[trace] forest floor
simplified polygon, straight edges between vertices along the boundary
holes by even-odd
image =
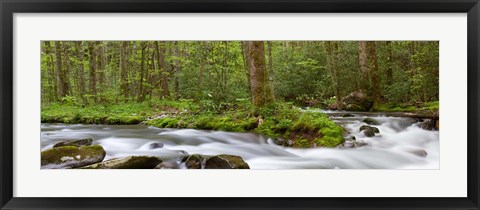
[[[144,124],[162,128],[185,128],[205,130],[217,130],[233,132],[253,132],[273,138],[280,145],[306,148],[314,146],[333,147],[343,143],[345,130],[329,119],[325,114],[317,112],[305,112],[290,103],[278,102],[262,108],[255,108],[247,101],[239,101],[234,104],[225,103],[217,105],[209,101],[194,102],[190,101],[178,101],[157,100],[138,103],[126,103],[89,105],[85,106],[72,103],[53,103],[42,106],[41,123],[56,123],[109,124]]]

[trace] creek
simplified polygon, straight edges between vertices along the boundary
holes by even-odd
[[[64,124],[41,124],[41,150],[50,149],[56,142],[66,139],[91,138],[105,149],[107,153],[105,160],[116,158],[139,155],[158,156],[165,160],[178,160],[187,154],[195,154],[210,155],[227,154],[241,156],[249,165],[251,169],[439,169],[439,132],[420,128],[416,119],[407,117],[391,117],[384,113],[365,113],[313,110],[325,112],[334,121],[345,128],[357,141],[367,143],[367,145],[355,148],[310,148],[306,149],[286,147],[276,145],[273,140],[257,134],[187,129],[163,129],[142,125],[96,125]],[[381,131],[372,137],[367,137],[358,129],[363,125],[367,125],[363,121],[366,117],[375,119],[381,125],[373,125]],[[352,114],[348,117],[344,117],[345,114]]]

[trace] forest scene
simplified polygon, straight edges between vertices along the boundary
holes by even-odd
[[[439,41],[41,41],[41,169],[439,169]]]

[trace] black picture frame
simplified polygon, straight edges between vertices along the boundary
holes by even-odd
[[[0,103],[0,154],[1,158],[0,169],[0,203],[1,209],[297,209],[409,209],[479,209],[479,138],[479,84],[480,80],[479,73],[479,20],[480,6],[478,0],[341,0],[334,1],[328,0],[233,0],[229,1],[217,0],[97,0],[0,0],[1,18],[1,40],[0,45],[1,51],[0,62],[1,66]],[[200,13],[204,12],[219,13],[255,13],[259,12],[274,13],[280,12],[313,13],[468,13],[468,19],[468,164],[468,196],[464,198],[303,198],[149,198],[21,198],[13,197],[13,183],[15,178],[13,174],[13,111],[15,107],[13,100],[13,13],[158,13]]]

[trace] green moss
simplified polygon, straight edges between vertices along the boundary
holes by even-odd
[[[83,146],[85,147],[67,146],[57,147],[41,152],[41,165],[44,166],[49,165],[53,165],[52,167],[56,167],[54,165],[59,165],[59,167],[78,167],[87,165],[102,161],[106,154],[105,150],[99,145],[95,145],[93,146]]]
[[[425,110],[432,111],[438,111],[439,109],[439,101],[434,101],[432,102],[428,102],[420,104],[412,105],[414,104],[408,104],[392,103],[376,104],[372,109],[373,111],[394,112],[412,112]]]

